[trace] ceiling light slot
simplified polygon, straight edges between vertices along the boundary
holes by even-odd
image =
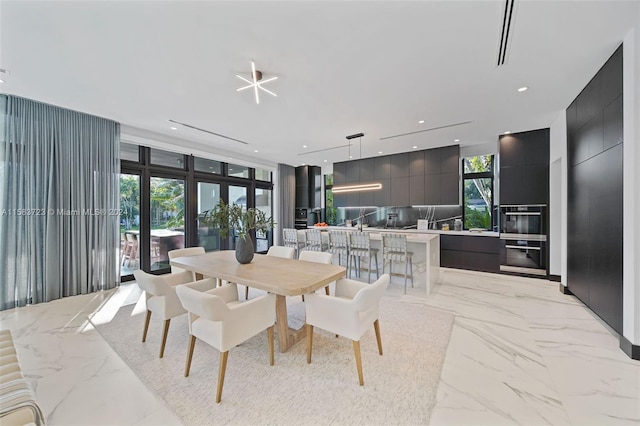
[[[500,33],[500,38],[497,62],[497,66],[505,65],[507,61],[507,55],[510,46],[509,43],[510,36],[513,31],[513,26],[515,11],[515,4],[516,0],[505,0],[505,2],[502,20],[502,25]]]

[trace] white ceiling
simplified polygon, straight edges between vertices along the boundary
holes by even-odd
[[[549,126],[559,112],[565,109],[608,58],[639,18],[640,1],[517,1],[507,65],[496,67],[503,1],[252,2],[174,1],[83,2],[4,0],[0,4],[0,67],[7,70],[1,90],[9,93],[113,119],[134,133],[132,127],[182,140],[183,152],[206,150],[215,155],[233,151],[252,162],[325,165],[348,159],[347,147],[303,156],[305,152],[347,144],[346,135],[362,132],[362,157],[421,149],[453,144],[457,138],[462,146],[491,143],[504,131],[524,131]],[[257,106],[251,91],[235,92],[243,84],[234,74],[248,75],[252,58],[265,77],[278,76],[277,80],[265,86],[279,95],[275,98],[263,93]],[[173,132],[169,118],[248,142],[249,146],[180,126]],[[385,140],[379,138],[468,121],[470,124]],[[351,155],[361,156],[357,138]],[[528,92],[517,93],[519,86],[529,86]]]

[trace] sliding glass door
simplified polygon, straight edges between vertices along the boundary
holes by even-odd
[[[159,177],[151,177],[150,184],[150,235],[149,254],[151,261],[151,271],[169,269],[168,251],[185,247],[185,180]]]
[[[219,183],[198,182],[197,191],[197,212],[198,216],[205,212],[214,208],[219,202],[221,198],[220,185]],[[205,251],[211,251],[220,250],[221,246],[218,232],[211,228],[198,223],[197,233],[198,245],[205,248]]]
[[[123,277],[132,275],[134,269],[138,269],[140,264],[140,251],[139,242],[140,220],[140,176],[135,174],[120,174],[120,232],[121,236],[120,251],[120,276]]]

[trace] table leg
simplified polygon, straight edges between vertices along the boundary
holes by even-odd
[[[289,328],[288,323],[286,301],[286,297],[281,295],[276,295],[276,308],[277,330],[278,335],[279,351],[283,353],[289,350],[293,345],[306,336],[306,330],[304,326],[297,330]]]

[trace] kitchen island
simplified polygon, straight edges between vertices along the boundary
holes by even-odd
[[[408,251],[413,252],[413,280],[415,288],[423,288],[427,295],[440,278],[440,236],[438,232],[429,232],[413,230],[407,234]],[[395,233],[402,230],[370,228],[364,227],[362,231],[371,232],[371,247],[379,249],[378,258],[379,270],[382,274],[383,264],[381,242],[381,233]],[[404,266],[395,261],[390,286],[404,285]],[[357,231],[357,227],[326,226],[328,227],[308,227],[312,229],[319,229],[323,231],[335,230],[344,231]],[[304,230],[299,230],[298,234],[300,241],[304,241]],[[328,232],[323,232],[323,241],[328,244]],[[384,268],[386,273],[390,272],[388,261]],[[338,261],[336,255],[334,262]],[[374,260],[371,267],[375,266]],[[407,285],[410,287],[410,280]]]

